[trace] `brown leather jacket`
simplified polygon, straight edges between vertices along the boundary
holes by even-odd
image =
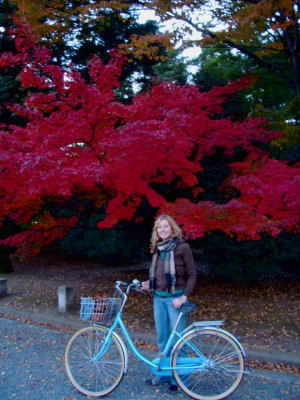
[[[189,245],[185,242],[179,242],[174,251],[174,259],[176,274],[176,281],[175,290],[183,290],[183,294],[189,297],[192,293],[195,285],[197,273],[193,256],[192,252]],[[164,263],[159,256],[157,259],[156,274],[156,285],[155,289],[162,291],[166,291],[165,279],[164,270]]]

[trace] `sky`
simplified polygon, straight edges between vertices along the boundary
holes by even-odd
[[[138,12],[140,16],[138,20],[139,23],[143,23],[148,20],[154,20],[158,22],[161,20],[155,15],[154,11],[150,10],[142,10]],[[182,57],[190,59],[197,57],[201,52],[201,51],[200,47],[192,47],[187,49],[182,52]],[[167,23],[162,23],[160,24],[161,30],[162,32],[167,31],[173,31],[174,29],[174,24],[178,24],[178,21],[174,22],[170,21],[165,22]],[[196,33],[191,37],[195,38],[199,37],[199,33]]]

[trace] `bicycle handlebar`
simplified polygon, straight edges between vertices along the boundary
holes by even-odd
[[[119,281],[119,280],[115,282],[115,286],[116,288],[122,286],[120,285],[125,286],[127,287],[128,285],[128,283],[121,281]]]
[[[141,291],[142,286],[141,282],[137,279],[133,279],[132,283],[128,284],[127,282],[120,281],[116,281],[115,284],[115,288],[119,293],[120,295],[125,296],[125,295],[127,296],[131,288],[138,292],[144,294],[142,295],[146,295],[146,294],[142,289]],[[126,292],[122,290],[120,286],[124,286],[127,288]]]

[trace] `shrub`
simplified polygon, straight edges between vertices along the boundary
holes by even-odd
[[[67,236],[60,241],[60,251],[65,254],[83,256],[90,258],[95,258],[101,261],[108,262],[112,264],[120,262],[129,262],[141,257],[144,250],[143,245],[138,238],[131,234],[126,227],[122,227],[120,224],[111,229],[98,229],[96,225],[99,218],[91,216],[85,224],[83,221],[77,226],[72,229]]]
[[[299,265],[300,255],[300,245],[299,234],[294,234],[286,232],[281,233],[277,238],[267,236],[263,236],[261,240],[241,241],[239,242],[221,232],[213,232],[200,239],[193,242],[192,246],[196,251],[202,248],[203,256],[203,262],[205,262],[216,277],[231,280],[235,282],[251,282],[264,279],[279,278],[289,276],[298,276],[300,271]]]
[[[13,268],[12,263],[9,256],[10,256],[10,252],[8,248],[3,246],[0,246],[0,273],[8,273],[13,271]]]

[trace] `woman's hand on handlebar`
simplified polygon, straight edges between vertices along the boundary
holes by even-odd
[[[144,291],[148,291],[149,289],[149,281],[150,280],[141,282],[142,286],[141,289]]]

